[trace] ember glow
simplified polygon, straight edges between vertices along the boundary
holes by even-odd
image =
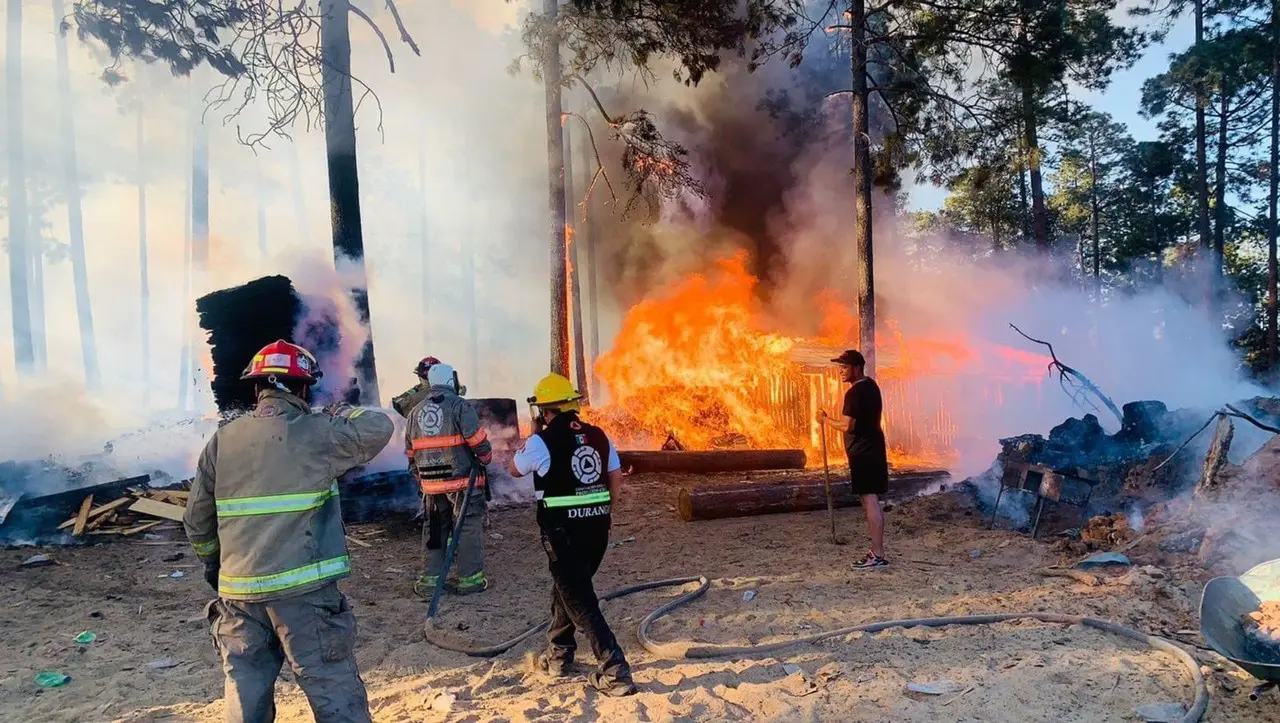
[[[690,276],[635,305],[625,315],[611,350],[600,357],[594,369],[609,391],[610,405],[589,412],[624,448],[657,449],[672,434],[688,449],[741,448],[805,448],[811,464],[821,464],[821,439],[813,419],[818,407],[838,414],[844,387],[829,360],[841,349],[856,346],[857,315],[832,292],[821,294],[814,302],[819,319],[817,336],[807,338],[780,331],[757,294],[758,280],[747,272],[745,253],[722,258],[710,271]],[[953,457],[957,426],[950,418],[947,405],[960,385],[982,384],[990,404],[1000,403],[1005,385],[1039,384],[1044,378],[1048,357],[964,338],[962,334],[919,338],[904,334],[894,322],[887,320],[879,331],[877,376],[885,396],[885,424],[892,464],[897,467],[946,466]],[[834,464],[844,461],[839,434],[829,431],[827,443]]]

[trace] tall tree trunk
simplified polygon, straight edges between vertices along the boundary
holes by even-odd
[[[1031,238],[1030,208],[1029,206],[1027,172],[1028,166],[1026,149],[1019,142],[1019,162],[1018,166],[1019,176],[1019,199],[1021,239],[1024,243]]]
[[[186,175],[184,199],[183,283],[182,292],[182,307],[180,311],[182,343],[179,364],[179,383],[177,408],[182,411],[188,410],[188,393],[191,381],[190,367],[191,361],[190,329],[191,321],[189,307],[192,296],[193,214],[194,179],[195,175],[196,113],[194,103],[194,79],[189,79],[191,90],[189,101],[194,105],[189,109],[190,123],[188,128],[187,147],[188,158],[192,160],[191,172]]]
[[[423,353],[429,353],[431,338],[430,328],[425,320],[430,319],[431,297],[432,287],[430,282],[431,276],[429,247],[427,178],[426,147],[420,145],[418,162],[419,180],[419,233],[420,265],[419,282],[421,286],[421,308]]]
[[[312,239],[305,200],[303,177],[300,157],[296,138],[288,145],[289,151],[290,181],[293,192],[293,201],[296,220],[298,225],[297,229],[301,240],[304,244],[311,243]]]
[[[143,385],[141,393],[144,406],[149,405],[151,360],[150,349],[150,303],[147,230],[148,232],[147,187],[145,156],[145,132],[143,107],[140,103],[136,113],[137,171],[137,209],[140,304],[140,367]]]
[[[351,49],[349,30],[350,3],[346,0],[321,0],[321,53],[323,60],[322,81],[324,92],[325,131],[332,226],[332,239],[335,264],[351,263],[355,286],[350,290],[361,320],[368,333],[368,340],[356,365],[360,404],[380,405],[374,350],[373,333],[369,318],[368,283],[365,269],[351,77],[350,73]]]
[[[544,21],[552,28],[543,64],[547,141],[550,237],[550,371],[567,377],[571,374],[569,336],[569,308],[566,251],[566,199],[564,165],[564,144],[562,118],[559,35],[554,29],[558,14],[558,0],[544,0]]]
[[[1217,135],[1217,144],[1214,174],[1215,178],[1214,211],[1214,231],[1212,255],[1213,270],[1211,276],[1213,286],[1212,293],[1215,299],[1220,298],[1224,271],[1225,233],[1228,220],[1226,197],[1227,181],[1228,135],[1230,116],[1229,95],[1228,89],[1222,88],[1219,112],[1220,117]]]
[[[596,238],[598,228],[592,202],[586,195],[593,177],[592,162],[593,154],[589,135],[584,131],[580,136],[579,148],[580,168],[579,183],[583,188],[581,196],[583,205],[582,220],[578,244],[583,253],[578,256],[586,270],[586,304],[589,317],[587,357],[588,392],[591,399],[599,400],[598,380],[595,374],[594,365],[600,353],[599,313],[597,295],[597,251]]]
[[[28,237],[31,244],[28,249],[30,288],[29,296],[35,357],[35,367],[38,374],[47,371],[47,331],[45,315],[45,297],[43,272],[45,263],[44,240],[39,232],[41,219],[38,209],[29,208],[27,229],[36,231]]]
[[[464,285],[468,323],[468,345],[469,375],[475,384],[479,384],[482,361],[480,355],[480,333],[478,319],[477,264],[478,234],[472,233],[463,253],[464,271],[466,278]]]
[[[101,383],[88,281],[76,146],[74,119],[74,100],[71,89],[67,40],[60,27],[64,15],[63,0],[52,0],[57,64],[57,83],[63,111],[61,115],[65,174],[65,192],[69,217],[70,249],[74,290],[87,389],[98,390]]]
[[[29,213],[27,208],[23,126],[22,57],[22,0],[8,0],[6,19],[6,61],[5,65],[8,155],[9,159],[8,218],[9,262],[12,326],[15,360],[19,375],[29,375],[35,372],[35,344],[33,336],[29,283]]]
[[[180,395],[180,407],[187,410],[187,396],[194,391],[199,373],[195,359],[194,340],[195,323],[193,299],[206,290],[210,234],[210,200],[209,177],[210,170],[209,127],[205,124],[201,107],[203,100],[193,110],[194,119],[192,153],[191,196],[190,202],[191,232],[189,268],[189,284],[184,296],[183,321],[183,389]],[[194,405],[197,401],[193,396],[191,400]]]
[[[1092,137],[1090,143],[1090,232],[1092,243],[1092,271],[1095,281],[1094,285],[1099,295],[1098,301],[1101,302],[1100,259],[1100,204],[1098,193],[1099,174],[1098,169],[1097,151]]]
[[[1026,146],[1031,199],[1032,232],[1037,249],[1044,251],[1049,248],[1048,227],[1048,216],[1041,167],[1041,155],[1038,143],[1038,122],[1036,101],[1029,87],[1022,87],[1021,94],[1023,125],[1023,142]]]
[[[565,116],[563,131],[564,165],[566,196],[566,248],[567,278],[570,291],[575,377],[578,390],[583,396],[583,404],[589,404],[590,392],[586,359],[579,266],[582,255],[578,252],[580,244],[575,236],[576,223],[578,219],[577,209],[578,191],[575,187],[573,169],[573,144],[569,124],[572,119]]]
[[[1278,360],[1280,343],[1277,327],[1277,288],[1280,277],[1277,255],[1277,240],[1280,233],[1280,219],[1278,215],[1278,198],[1280,190],[1280,0],[1273,0],[1271,11],[1272,55],[1271,122],[1268,209],[1268,272],[1267,315],[1267,359],[1269,369],[1274,373]]]
[[[1195,159],[1196,228],[1201,246],[1208,249],[1212,241],[1210,223],[1208,183],[1206,109],[1208,102],[1206,93],[1198,87],[1196,97],[1195,120]],[[1194,46],[1197,50],[1201,49],[1205,40],[1204,33],[1204,0],[1194,0],[1194,19],[1195,27]]]
[[[872,174],[869,144],[868,92],[865,0],[850,0],[852,96],[854,231],[857,260],[857,280],[859,331],[858,347],[866,359],[865,374],[874,376],[876,359],[875,338],[874,260],[873,255],[871,187]]]
[[[267,224],[267,217],[265,197],[266,193],[266,185],[260,159],[255,159],[255,174],[256,178],[255,188],[257,219],[257,233],[260,258],[264,260],[268,257]]]

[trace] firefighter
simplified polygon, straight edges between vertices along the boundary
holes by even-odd
[[[183,521],[186,533],[205,568],[205,578],[219,596],[205,609],[225,673],[225,719],[231,722],[274,720],[273,688],[283,663],[287,660],[319,723],[370,720],[366,692],[353,655],[357,626],[351,606],[335,584],[350,573],[336,479],[348,470],[370,462],[389,442],[395,427],[386,413],[340,404],[314,413],[309,404],[312,385],[322,376],[313,354],[281,339],[259,350],[241,376],[255,385],[257,401],[255,410],[218,428],[201,453]]]
[[[552,577],[552,620],[548,633],[548,649],[536,658],[540,670],[557,677],[570,674],[576,650],[575,632],[581,631],[590,643],[599,667],[587,678],[592,687],[609,696],[626,696],[637,692],[625,656],[600,609],[592,578],[599,568],[607,548],[611,522],[611,504],[616,503],[621,481],[621,464],[615,447],[602,430],[579,419],[580,395],[566,377],[554,373],[540,380],[528,402],[536,408],[535,432],[510,462],[510,472],[518,478],[533,473],[538,522]]]
[[[427,372],[428,393],[408,412],[405,433],[406,453],[420,486],[424,510],[424,548],[426,560],[426,571],[413,585],[414,592],[425,599],[430,598],[444,569],[445,551],[458,514],[465,516],[457,548],[457,579],[448,583],[450,591],[463,595],[483,592],[489,586],[484,570],[483,534],[486,505],[486,465],[491,461],[492,448],[474,405],[460,396],[466,389],[459,384],[457,373],[450,365],[437,362]],[[472,469],[478,466],[477,481],[470,497],[464,500]]]
[[[435,356],[428,356],[419,361],[414,372],[419,381],[415,386],[392,399],[392,407],[403,417],[407,418],[408,414],[427,394],[429,387],[427,377],[430,367],[441,362]]]

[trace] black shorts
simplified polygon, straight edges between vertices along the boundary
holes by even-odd
[[[874,459],[860,460],[856,458],[850,461],[850,481],[852,493],[856,495],[886,495],[888,488],[888,469],[887,462],[882,459]]]

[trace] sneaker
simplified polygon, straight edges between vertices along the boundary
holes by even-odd
[[[458,595],[466,595],[484,592],[488,587],[488,580],[483,571],[447,583],[448,590]]]
[[[603,695],[611,697],[623,697],[635,694],[637,689],[633,681],[629,678],[620,678],[607,676],[598,671],[594,671],[588,676],[588,681],[592,688]]]
[[[430,600],[434,592],[439,580],[439,575],[423,575],[414,582],[412,587],[414,594],[425,600]]]
[[[874,552],[868,551],[867,555],[860,561],[852,566],[856,569],[865,569],[883,567],[887,567],[889,563],[886,558],[876,555]]]
[[[555,655],[549,651],[543,651],[536,656],[535,665],[538,671],[544,674],[554,677],[566,677],[572,675],[573,665],[572,659],[567,658]]]

